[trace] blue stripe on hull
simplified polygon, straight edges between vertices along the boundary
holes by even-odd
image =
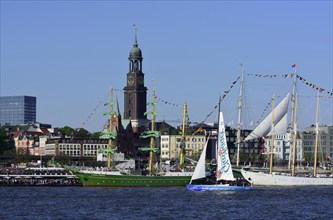
[[[189,185],[186,185],[187,190],[194,191],[242,191],[253,190],[253,187],[249,186],[237,186],[219,185],[193,185],[187,184]]]

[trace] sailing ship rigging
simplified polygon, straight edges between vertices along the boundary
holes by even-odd
[[[151,114],[151,129],[148,131],[143,132],[140,136],[140,138],[150,138],[150,144],[148,148],[144,148],[144,147],[138,149],[141,151],[149,151],[149,158],[148,167],[150,177],[152,174],[153,176],[153,152],[157,152],[160,150],[159,149],[155,147],[155,139],[159,137],[159,132],[155,130],[155,116],[157,113],[155,110],[155,104],[156,106],[157,102],[155,102],[155,91],[153,88],[152,93],[152,101],[147,103],[147,105],[151,105],[151,112],[148,112],[148,111],[144,113],[146,115]]]
[[[297,129],[296,117],[297,113],[296,76],[296,68],[294,69],[292,94],[288,94],[275,109],[274,104],[274,96],[271,101],[272,111],[242,142],[246,142],[255,139],[260,140],[267,136],[271,137],[270,143],[270,147],[267,153],[263,153],[269,155],[269,165],[270,167],[268,175],[276,176],[273,170],[273,161],[275,150],[274,151],[275,135],[286,134],[288,126],[287,117],[289,99],[291,100],[292,108],[289,129],[289,152],[289,161],[288,166],[291,171],[291,176],[296,178],[286,180],[281,176],[275,177],[277,181],[265,182],[266,181],[260,182],[262,173],[254,172],[253,177],[248,175],[251,171],[239,169],[239,160],[241,140],[240,135],[240,125],[242,110],[243,79],[244,67],[243,66],[240,89],[238,100],[238,112],[237,135],[237,140],[236,167],[234,167],[234,172],[241,172],[244,178],[245,178],[255,185],[328,185],[333,185],[332,178],[322,178],[312,181],[314,179],[304,177],[301,180],[300,177],[296,177],[295,167],[296,153],[296,140],[298,132]],[[316,140],[315,161],[315,165],[317,165],[316,159],[318,152],[318,140]],[[260,175],[259,182],[256,178],[256,174]],[[316,166],[315,166],[313,175],[316,176]],[[317,133],[318,122],[316,122],[316,129],[315,133]],[[317,109],[319,105],[317,100]],[[317,117],[316,121],[318,121],[318,114]]]
[[[110,101],[105,103],[104,106],[110,106],[110,110],[108,112],[104,112],[103,114],[104,116],[107,115],[109,116],[108,122],[108,126],[106,130],[107,131],[103,131],[100,136],[100,139],[107,139],[108,141],[108,145],[107,149],[102,149],[98,152],[101,153],[107,153],[107,166],[108,170],[111,170],[111,164],[112,160],[111,159],[111,155],[114,154],[116,149],[114,148],[113,143],[116,138],[116,133],[113,128],[114,128],[113,123],[113,119],[115,115],[113,108],[114,104],[113,103],[112,96],[113,98],[113,91],[111,87],[110,92]]]
[[[263,177],[262,173],[258,173],[242,169],[240,171],[244,178],[255,185],[323,185],[332,184],[331,178],[318,178],[318,181],[311,181],[316,178],[312,178],[310,182],[309,178],[301,179],[295,176],[296,142],[297,130],[296,117],[297,99],[295,85],[296,87],[296,72],[294,75],[294,85],[292,94],[287,94],[281,102],[275,108],[274,103],[275,96],[272,99],[272,111],[244,140],[244,142],[253,139],[257,139],[269,136],[271,137],[271,147],[268,153],[270,157],[269,162],[270,168],[269,177]],[[158,186],[185,185],[189,182],[191,175],[193,180],[198,176],[189,172],[173,172],[161,173],[161,167],[158,171],[153,169],[154,153],[161,153],[161,148],[155,147],[156,139],[160,136],[159,132],[155,130],[156,110],[155,91],[153,88],[152,93],[152,101],[148,103],[151,107],[151,111],[144,114],[151,114],[151,124],[150,129],[141,134],[141,138],[149,138],[149,146],[140,148],[139,150],[149,152],[148,175],[125,175],[117,171],[110,172],[112,167],[111,156],[118,149],[114,146],[114,142],[116,135],[112,122],[114,115],[112,99],[112,90],[110,93],[110,102],[106,105],[110,105],[110,111],[104,114],[109,116],[109,126],[107,130],[102,133],[102,137],[109,139],[108,144],[108,148],[102,151],[107,154],[108,160],[108,169],[110,173],[95,173],[92,175],[86,172],[76,172],[85,186]],[[274,139],[276,134],[281,134],[287,130],[287,114],[290,95],[293,110],[289,129],[290,135],[289,147],[290,151],[289,155],[291,170],[291,175],[295,179],[282,178],[282,175],[276,175],[273,170]],[[237,145],[236,158],[236,166],[239,166],[240,160],[240,150],[242,142],[241,133],[241,123],[243,92],[244,66],[240,78],[241,83],[238,100]],[[180,145],[179,166],[180,170],[184,168],[185,150],[185,130],[187,107],[186,103],[184,104],[181,143]],[[318,122],[316,122],[316,140],[315,167],[317,162],[318,134]],[[224,124],[220,126],[225,128],[222,112],[220,110],[220,104],[222,99],[220,96],[219,105],[219,130],[221,120]],[[217,169],[216,173],[217,180],[222,172],[219,168],[222,166],[217,159]],[[223,161],[229,160],[226,164],[231,164],[229,157],[229,152],[224,150],[222,155],[228,154],[228,157],[224,157]],[[172,182],[165,181],[164,177],[176,176],[177,174],[179,179],[168,180]],[[235,181],[234,177],[227,177],[224,173],[223,178],[229,181]],[[222,144],[220,130],[218,140],[219,145],[226,145],[226,141]],[[137,181],[139,177],[146,180],[142,182]],[[318,95],[317,108],[319,108],[319,93]],[[314,176],[316,176],[316,166],[314,169]],[[318,112],[316,116],[316,121],[318,121]],[[125,178],[129,181],[124,182]]]
[[[239,157],[240,153],[241,137],[241,124],[242,108],[243,90],[244,72],[244,68],[243,64],[241,64],[242,68],[241,79],[240,85],[240,89],[238,99],[238,114],[237,131],[237,157],[236,166],[239,166]]]
[[[315,150],[314,154],[315,156],[313,177],[296,176],[295,170],[296,148],[296,139],[297,131],[296,120],[296,116],[297,96],[295,96],[295,103],[293,106],[293,131],[291,135],[293,139],[292,142],[292,148],[290,148],[290,152],[292,160],[291,164],[292,166],[292,170],[291,175],[287,174],[283,175],[278,174],[273,172],[273,164],[274,142],[274,138],[276,134],[275,126],[277,125],[284,116],[280,113],[284,108],[279,108],[283,102],[286,102],[285,97],[278,106],[274,109],[274,101],[272,105],[272,111],[269,116],[267,116],[263,122],[256,127],[253,132],[257,132],[262,131],[262,128],[266,128],[264,132],[260,132],[258,136],[255,136],[250,134],[245,140],[252,138],[257,138],[262,135],[262,136],[271,135],[270,160],[270,166],[269,173],[256,172],[248,170],[242,169],[241,172],[244,178],[251,182],[253,185],[272,186],[293,186],[316,185],[333,185],[333,178],[331,177],[321,178],[317,177],[316,167],[318,162],[316,160],[318,152],[318,118],[319,102],[319,98],[317,99],[316,120],[316,132]],[[273,124],[268,134],[268,129],[267,122],[270,116]]]
[[[109,143],[108,148],[103,150],[103,152],[108,154],[108,171],[92,171],[72,169],[73,174],[78,176],[83,185],[87,187],[149,187],[184,186],[189,182],[193,172],[170,172],[160,173],[154,172],[153,165],[153,153],[159,151],[159,148],[155,147],[155,138],[159,137],[159,132],[155,130],[155,117],[156,113],[155,108],[156,103],[155,98],[155,92],[153,88],[152,93],[152,101],[148,103],[151,107],[151,111],[144,114],[152,114],[150,130],[146,131],[141,134],[141,138],[149,138],[150,147],[143,147],[138,150],[149,152],[148,175],[140,174],[130,174],[112,170],[111,161],[111,154],[115,152],[116,148],[114,147],[113,142],[116,138],[116,134],[112,127],[112,119],[114,116],[112,97],[112,91],[110,94],[110,101],[107,105],[111,106],[109,112],[104,113],[104,115],[109,115],[109,127],[107,131],[103,132],[101,138],[109,139]]]

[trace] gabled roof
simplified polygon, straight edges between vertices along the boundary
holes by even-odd
[[[24,136],[22,135],[27,136],[44,136],[45,134],[41,132],[27,131],[14,131],[13,134],[14,134],[14,138],[16,138],[21,135]]]
[[[158,131],[169,129],[173,129],[175,128],[166,122],[164,121],[161,122],[155,122],[156,130],[160,130]]]
[[[14,138],[18,137],[21,133],[23,131],[14,131],[13,134]]]
[[[44,133],[40,132],[34,132],[28,131],[27,130],[26,135],[37,136],[41,136],[46,135]]]
[[[40,130],[41,130],[43,134],[49,134],[50,133],[48,129],[46,128],[40,128]]]

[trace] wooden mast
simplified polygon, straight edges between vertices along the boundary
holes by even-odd
[[[157,131],[155,131],[155,116],[157,113],[155,110],[155,105],[157,104],[155,100],[155,91],[153,87],[152,92],[152,100],[151,102],[147,102],[147,105],[151,105],[151,110],[150,112],[148,111],[145,112],[144,115],[151,114],[151,124],[150,131],[148,128],[148,131],[144,131],[140,136],[140,138],[150,138],[150,143],[148,147],[143,147],[137,148],[141,151],[149,151],[149,156],[148,167],[149,175],[152,175],[153,171],[153,152],[158,152],[159,148],[155,148],[155,138],[158,138],[159,136],[159,132]]]
[[[297,104],[297,96],[294,98],[296,98],[294,107],[293,112],[294,110],[293,117],[294,115],[293,126],[294,126],[293,131],[294,131],[293,138],[293,148],[292,161],[291,166],[292,164],[292,176],[296,175],[295,174],[295,166],[296,154],[297,138],[297,129],[296,120],[296,116],[297,110],[296,112]]]
[[[105,153],[107,153],[107,166],[110,171],[111,167],[111,154],[115,153],[115,149],[113,149],[113,141],[116,137],[116,136],[115,132],[111,131],[113,130],[113,119],[114,115],[113,106],[113,100],[112,98],[113,94],[113,90],[111,87],[110,92],[110,98],[109,102],[107,102],[103,105],[105,106],[109,105],[110,106],[110,110],[106,112],[103,113],[104,117],[106,115],[108,115],[109,119],[108,118],[109,124],[105,131],[102,132],[99,138],[102,139],[108,139],[108,144],[107,149],[102,149],[98,152]]]
[[[187,105],[185,101],[183,109],[182,130],[181,145],[180,159],[179,163],[180,165],[180,169],[183,169],[184,164],[185,152],[186,145],[185,130],[186,119]]]
[[[272,121],[271,136],[272,136],[271,138],[270,155],[270,172],[268,173],[272,174],[273,164],[273,158],[274,142],[274,134],[275,136],[274,127],[275,127],[274,122],[274,95],[273,93],[272,100]]]
[[[244,68],[243,64],[241,64],[242,68],[241,81],[240,86],[240,90],[238,100],[238,115],[237,132],[237,158],[236,165],[239,166],[239,161],[240,147],[241,137],[240,139],[241,131],[241,127],[240,122],[241,124],[242,105],[242,100],[243,86]]]
[[[314,161],[314,177],[318,176],[317,175],[317,164],[318,150],[318,146],[319,130],[318,118],[319,112],[319,101],[320,103],[319,95],[319,91],[318,89],[317,97],[316,114],[316,120],[315,137],[315,144]]]
[[[153,87],[152,94],[152,102],[150,103],[151,105],[152,110],[151,123],[151,131],[154,132],[155,130],[155,91]],[[149,175],[152,175],[152,165],[153,153],[154,143],[154,136],[152,136],[150,137],[150,141],[149,162]]]
[[[293,144],[292,142],[293,138],[292,136],[294,132],[292,131],[297,128],[295,128],[293,127],[295,119],[294,121],[294,119],[296,111],[295,109],[296,107],[295,108],[296,86],[296,75],[297,77],[296,70],[296,65],[293,65],[292,68],[294,68],[293,81],[293,83],[291,99],[292,108],[290,122],[290,130],[289,147],[289,153],[288,168],[290,171],[292,160],[291,149],[292,151],[291,147]]]

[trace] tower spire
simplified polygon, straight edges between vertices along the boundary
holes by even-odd
[[[120,113],[119,105],[118,100],[117,94],[116,93],[116,97],[115,108],[115,112],[117,115],[117,117]]]
[[[134,42],[133,46],[136,47],[138,46],[137,39],[137,28],[135,24],[133,24],[134,30],[135,35]]]

